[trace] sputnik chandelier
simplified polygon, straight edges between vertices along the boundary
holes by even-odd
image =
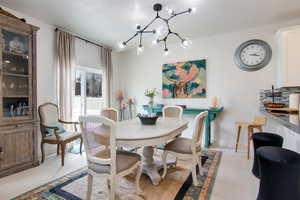
[[[124,49],[130,41],[136,37],[139,37],[139,44],[137,48],[137,53],[138,55],[143,52],[144,48],[142,44],[144,34],[154,34],[156,38],[152,41],[152,45],[156,45],[162,42],[163,42],[164,48],[164,55],[168,55],[169,54],[169,50],[167,46],[167,41],[169,36],[173,35],[177,37],[180,41],[181,42],[181,46],[184,48],[188,47],[192,42],[188,39],[181,36],[176,32],[173,32],[170,27],[169,22],[175,17],[184,14],[188,13],[190,14],[195,13],[196,9],[194,8],[190,8],[182,12],[180,12],[176,13],[173,9],[167,9],[169,16],[166,18],[160,16],[160,12],[162,9],[162,4],[154,4],[153,9],[156,13],[156,17],[146,25],[145,26],[137,25],[136,28],[137,29],[135,34],[126,41],[120,43],[119,46],[122,49]],[[165,27],[159,27],[152,30],[148,30],[151,24],[152,25],[156,20],[160,20],[165,23]]]

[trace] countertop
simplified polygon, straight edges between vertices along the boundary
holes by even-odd
[[[276,116],[264,110],[261,110],[262,114],[266,116],[268,118],[289,129],[299,134],[300,134],[300,123],[299,114],[290,114],[286,116]]]

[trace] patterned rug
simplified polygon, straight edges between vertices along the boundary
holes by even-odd
[[[117,179],[118,187],[116,191],[118,199],[131,200],[149,199],[154,200],[209,200],[217,173],[222,154],[221,152],[213,151],[207,151],[202,154],[202,160],[205,171],[203,176],[198,175],[200,186],[193,186],[192,181],[192,176],[190,170],[190,161],[186,160],[178,160],[177,166],[169,168],[166,178],[157,186],[152,185],[148,177],[147,178],[144,174],[141,179],[141,187],[145,194],[145,197],[141,197],[136,194],[134,179],[135,181],[135,176],[134,174],[121,178]],[[79,170],[32,190],[12,199],[13,200],[81,200],[86,199],[87,171],[86,169],[81,169]],[[106,175],[101,175],[94,178],[92,199],[103,200],[108,198],[106,182]]]

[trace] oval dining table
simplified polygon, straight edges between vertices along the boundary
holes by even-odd
[[[188,121],[183,119],[169,118],[159,118],[155,125],[142,125],[138,119],[121,121],[116,123],[116,143],[118,147],[127,147],[132,148],[143,147],[143,173],[148,175],[154,185],[158,185],[161,181],[161,177],[159,171],[162,167],[161,161],[156,161],[153,156],[154,154],[154,148],[156,145],[165,144],[169,141],[182,133],[188,126]]]

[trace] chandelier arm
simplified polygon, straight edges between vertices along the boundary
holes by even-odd
[[[161,17],[158,15],[157,15],[154,19],[147,24],[141,31],[144,31],[152,24],[159,18]]]
[[[164,41],[165,50],[168,50],[167,46],[166,39],[162,40]]]
[[[137,33],[136,33],[126,41],[125,40],[125,44],[127,44],[129,42],[139,34]]]
[[[172,34],[176,36],[182,41],[184,40],[179,34],[175,32],[171,32],[170,34]]]
[[[172,16],[171,16],[167,19],[168,21],[175,17],[183,14],[190,13],[191,12],[189,8],[188,10],[177,13],[172,14]]]
[[[145,33],[153,33],[154,35],[155,31],[156,30],[151,30],[153,31],[144,31],[140,32],[144,34]]]

